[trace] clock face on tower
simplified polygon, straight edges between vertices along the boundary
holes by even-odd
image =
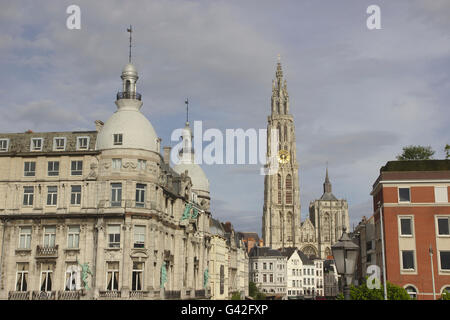
[[[289,153],[287,150],[280,150],[278,154],[278,159],[279,163],[280,163],[284,164],[289,162],[290,158]]]

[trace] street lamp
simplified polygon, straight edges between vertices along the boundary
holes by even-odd
[[[350,300],[350,290],[349,286],[355,269],[357,257],[358,257],[359,246],[353,242],[346,231],[346,228],[344,228],[343,233],[339,241],[331,247],[333,256],[335,261],[338,274],[342,275],[344,282],[344,294],[345,300]]]

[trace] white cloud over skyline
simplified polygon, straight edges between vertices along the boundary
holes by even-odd
[[[78,1],[82,14],[81,30],[68,30],[65,26],[67,15],[65,11],[72,1],[3,1],[0,13],[0,64],[3,75],[0,79],[1,112],[0,125],[2,132],[77,130],[93,129],[96,118],[105,121],[115,110],[115,94],[121,85],[120,73],[128,58],[128,35],[125,28],[132,23],[134,31],[133,61],[139,71],[138,91],[143,94],[143,112],[149,119],[165,145],[170,145],[171,131],[184,125],[184,98],[190,97],[191,120],[202,120],[204,128],[266,128],[270,108],[271,82],[274,76],[276,57],[280,52],[296,126],[297,156],[300,166],[300,193],[303,219],[307,216],[309,202],[321,196],[326,161],[328,161],[334,195],[349,200],[351,222],[357,223],[363,215],[370,216],[370,189],[379,172],[380,167],[400,153],[403,146],[413,144],[432,145],[436,158],[444,158],[443,147],[449,142],[450,60],[450,4],[445,0],[381,1],[382,30],[369,31],[366,27],[366,9],[371,1],[255,1],[179,1]],[[255,167],[202,166],[210,179],[213,216],[223,221],[231,221],[237,230],[261,232],[264,181]]]

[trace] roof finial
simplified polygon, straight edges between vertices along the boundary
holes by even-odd
[[[127,32],[131,33],[130,34],[129,39],[129,63],[131,63],[131,55],[132,39],[132,26],[131,24],[129,28],[127,28]]]
[[[189,125],[188,114],[188,110],[189,102],[187,97],[185,101],[186,107],[186,125]]]
[[[281,61],[281,55],[279,54],[277,54],[277,62],[280,63]]]

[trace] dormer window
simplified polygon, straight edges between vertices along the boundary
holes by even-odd
[[[64,151],[65,149],[66,142],[66,138],[64,137],[55,137],[53,143],[53,150],[56,151]]]
[[[9,143],[9,139],[0,139],[0,152],[6,152],[8,151]]]
[[[114,144],[115,145],[122,145],[123,139],[123,135],[121,134],[115,134],[113,135],[114,141],[113,140]]]
[[[43,142],[43,138],[32,138],[31,141],[30,151],[42,151]]]
[[[88,150],[89,144],[89,137],[77,137],[77,150]]]

